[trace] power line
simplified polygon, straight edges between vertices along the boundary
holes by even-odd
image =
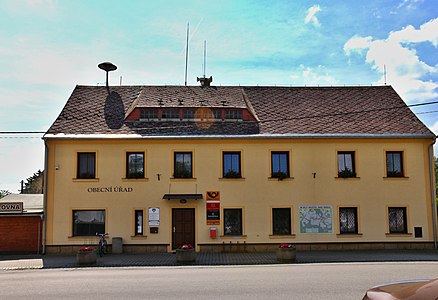
[[[41,137],[40,136],[36,137],[23,136],[19,136],[5,137],[1,137],[0,135],[0,139],[41,139]]]
[[[416,107],[420,106],[438,104],[438,101],[432,101],[434,102],[419,103],[410,105],[394,106],[395,107],[379,108],[366,110],[346,112],[342,112],[329,114],[321,114],[305,116],[289,117],[284,118],[280,119],[269,119],[261,121],[258,122],[262,123],[266,123],[278,121],[300,120],[305,119],[319,118],[328,117],[345,116],[355,114],[384,111],[391,110],[404,109],[407,107]]]
[[[434,101],[432,102],[419,103],[415,104],[407,105],[409,107],[423,106],[426,105],[438,104],[438,101]]]
[[[0,131],[0,134],[43,134],[46,132],[42,131]]]
[[[414,114],[424,114],[437,113],[438,111],[438,110],[434,110],[436,111],[431,111],[417,112]]]

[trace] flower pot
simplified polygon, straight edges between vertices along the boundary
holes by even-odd
[[[276,253],[277,259],[278,261],[283,262],[292,262],[296,260],[296,248],[278,248]]]
[[[196,254],[195,249],[177,249],[176,252],[176,261],[182,263],[196,262]]]
[[[96,262],[96,257],[97,259],[96,252],[93,250],[91,251],[78,252],[76,256],[76,264],[79,265],[88,265],[95,264]]]

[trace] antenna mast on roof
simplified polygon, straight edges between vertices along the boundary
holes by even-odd
[[[384,63],[384,85],[388,84],[387,83],[386,74],[386,66]]]
[[[185,65],[185,86],[187,86],[187,81],[188,65],[188,58],[189,42],[189,23],[187,23],[187,31],[186,44],[186,48]]]
[[[204,55],[203,72],[203,77],[197,77],[197,82],[198,80],[201,84],[201,87],[209,87],[213,79],[211,75],[209,78],[206,78],[206,40],[204,40]]]
[[[204,55],[203,70],[203,76],[205,79],[206,75],[206,40],[204,40]]]

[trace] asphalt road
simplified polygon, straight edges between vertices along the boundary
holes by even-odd
[[[420,262],[418,263],[364,263],[330,264],[276,265],[252,266],[202,267],[155,267],[115,268],[63,269],[9,271],[0,271],[0,299],[197,299],[326,299],[347,300],[361,299],[367,288],[381,283],[400,280],[438,277],[438,262]]]

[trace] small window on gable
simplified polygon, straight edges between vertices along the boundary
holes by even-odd
[[[168,120],[171,119],[180,119],[179,114],[179,110],[163,110],[162,113],[162,117],[160,118]]]
[[[242,110],[226,110],[225,113],[225,119],[230,120],[242,120]]]
[[[191,110],[188,109],[184,110],[184,119],[187,120],[193,120],[195,117],[195,110]]]
[[[140,113],[140,119],[145,120],[154,120],[158,119],[157,111],[153,109],[142,109]]]
[[[194,117],[194,119],[198,119],[198,120],[202,118],[203,115],[205,115],[205,111],[201,109],[198,109],[194,111],[193,119]]]
[[[217,109],[215,110],[213,110],[214,118],[214,119],[221,120],[222,118],[222,114],[221,110]]]

